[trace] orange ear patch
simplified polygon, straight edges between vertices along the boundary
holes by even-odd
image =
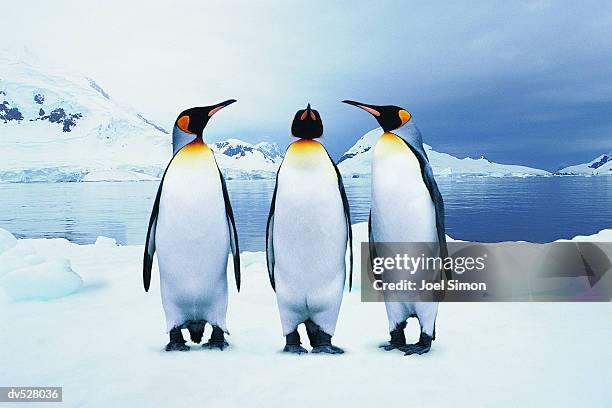
[[[402,109],[402,110],[399,111],[399,116],[403,125],[409,121],[411,117],[411,114],[407,111]]]
[[[190,120],[189,116],[185,115],[186,116],[181,116],[177,121],[177,126],[183,131],[187,133],[193,133],[188,130]]]

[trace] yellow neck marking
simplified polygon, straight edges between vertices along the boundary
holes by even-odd
[[[193,167],[201,166],[209,160],[213,160],[212,152],[208,145],[204,143],[202,139],[198,137],[193,141],[186,145],[181,149],[177,153],[173,162],[182,167],[184,166]]]
[[[290,159],[290,163],[300,166],[307,165],[311,165],[318,162],[323,158],[327,158],[327,154],[323,145],[316,141],[308,139],[300,139],[300,140],[293,142],[289,147],[286,154],[286,158]]]

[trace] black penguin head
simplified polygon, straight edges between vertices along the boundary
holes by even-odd
[[[401,107],[390,105],[380,106],[367,104],[349,100],[345,100],[341,102],[361,108],[374,116],[382,128],[386,132],[390,132],[401,127],[411,120],[412,115],[410,113]]]
[[[180,113],[174,125],[181,130],[181,131],[201,137],[204,129],[211,117],[220,110],[237,101],[234,99],[230,99],[223,102],[209,106],[190,108]]]
[[[293,136],[303,139],[313,139],[321,137],[323,133],[323,126],[321,118],[317,110],[311,110],[310,104],[308,104],[307,108],[302,110],[297,111],[294,117],[291,128],[291,132]]]

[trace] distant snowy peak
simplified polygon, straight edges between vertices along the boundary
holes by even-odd
[[[518,165],[508,165],[495,163],[482,156],[478,159],[468,158],[460,159],[449,154],[437,152],[428,145],[423,145],[436,175],[459,175],[508,176],[522,177],[535,175],[546,176],[551,174],[547,171]],[[369,174],[371,170],[371,150],[383,132],[381,128],[377,128],[363,135],[340,159],[338,166],[343,175],[356,177]]]
[[[61,68],[55,68],[41,62],[25,50],[9,53],[0,50],[0,151],[0,182],[34,182],[132,180],[147,180],[159,178],[171,157],[171,138],[168,131],[136,111],[117,103],[106,89],[90,77],[73,73]],[[219,166],[228,178],[273,178],[282,160],[282,152],[277,144],[265,142],[254,145],[235,138],[211,144]]]
[[[218,164],[226,177],[230,179],[236,179],[273,178],[282,160],[282,154],[278,145],[274,143],[263,142],[255,145],[238,139],[227,139],[227,140],[216,142],[210,144],[212,150],[216,152],[215,156]]]
[[[43,64],[26,52],[11,54],[0,50],[0,157],[0,181],[24,182],[33,181],[80,181],[90,173],[111,174],[106,171],[127,169],[134,172],[156,177],[165,166],[171,153],[170,138],[165,130],[141,114],[114,101],[109,93],[92,78]]]
[[[274,143],[263,142],[256,145],[237,139],[229,139],[222,141],[213,143],[211,147],[214,151],[218,152],[235,159],[242,159],[252,157],[265,162],[273,164],[280,164],[280,160],[282,160],[282,154],[278,145]]]
[[[275,143],[265,142],[261,142],[257,144],[256,143],[255,148],[265,154],[268,158],[272,160],[276,163],[280,163],[284,157],[281,149],[279,145]]]
[[[590,162],[566,167],[558,171],[559,174],[591,175],[612,175],[612,151],[610,152],[599,156],[591,161]]]

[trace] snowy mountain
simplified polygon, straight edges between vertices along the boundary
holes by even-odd
[[[566,167],[562,169],[557,172],[559,174],[588,175],[612,175],[612,151],[608,153],[599,156],[591,161],[590,162]]]
[[[0,53],[0,153],[3,159],[0,163],[0,180],[17,182],[40,181],[79,181],[92,172],[109,171],[126,174],[136,178],[140,175],[157,176],[171,153],[170,137],[165,130],[140,114],[115,102],[105,90],[91,78],[44,66],[26,52],[20,55]]]
[[[159,178],[171,157],[171,137],[168,131],[138,112],[120,105],[93,79],[42,64],[27,52],[15,53],[0,52],[0,178],[0,182],[29,182],[147,180]],[[210,145],[217,153],[217,161],[228,178],[272,178],[283,156],[278,145],[265,142],[254,145],[235,139]]]
[[[274,143],[262,142],[255,145],[249,143],[238,139],[226,139],[228,140],[212,143],[210,145],[211,149],[216,153],[215,157],[226,178],[230,179],[243,178],[253,179],[260,178],[274,178],[277,170],[283,158],[281,151],[278,145]]]
[[[436,175],[475,175],[500,177],[505,176],[523,177],[536,175],[545,176],[550,175],[548,171],[517,165],[509,165],[494,163],[482,156],[478,159],[467,158],[461,159],[448,154],[435,151],[430,146],[425,144],[425,150]],[[382,128],[377,128],[363,135],[340,159],[338,166],[342,174],[346,177],[356,177],[369,174],[371,165],[371,149],[382,133]],[[415,126],[409,124],[405,126]]]

